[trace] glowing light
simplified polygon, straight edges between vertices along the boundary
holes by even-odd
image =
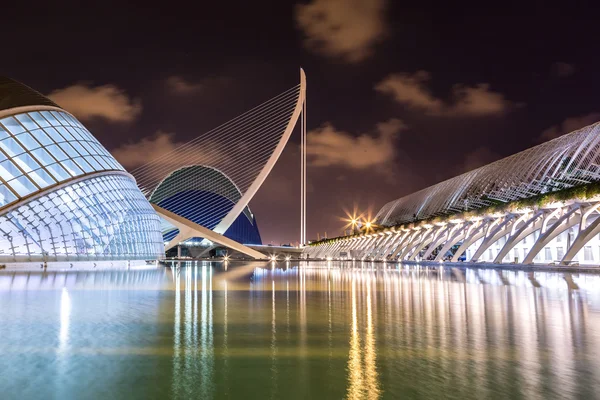
[[[226,255],[223,257],[223,261],[225,262],[228,262],[230,259],[228,255]]]
[[[277,261],[277,256],[275,255],[271,255],[270,258],[271,261],[273,262]]]
[[[291,258],[288,254],[285,258],[285,261],[290,261],[291,259]]]

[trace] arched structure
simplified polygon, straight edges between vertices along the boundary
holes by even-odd
[[[209,229],[218,234],[240,242],[261,243],[254,217],[247,206],[272,169],[288,141],[303,109],[306,95],[306,78],[303,70],[300,70],[300,83],[241,115],[132,171],[141,190],[153,204],[161,209],[166,209],[187,220]],[[171,232],[166,234],[165,239],[171,239],[166,248],[172,247],[186,235],[178,234],[171,226]]]
[[[375,223],[378,227],[375,231],[317,242],[306,250],[309,257],[323,258],[328,257],[409,261],[455,261],[464,260],[473,262],[569,264],[574,263],[600,265],[600,122],[555,139],[388,203],[377,214]]]
[[[208,229],[213,230],[240,200],[242,196],[241,192],[227,176],[215,168],[200,165],[196,166],[188,166],[174,171],[161,182],[150,196],[150,202],[160,207]],[[223,235],[239,243],[259,245],[262,243],[256,220],[247,205],[243,211]],[[174,226],[167,226],[163,233],[164,242],[170,242],[180,231]]]
[[[600,180],[600,123],[594,124],[476,169],[388,203],[382,207],[376,216],[376,224],[389,226],[467,211],[480,209],[501,203],[505,203]]]
[[[55,261],[132,260],[157,259],[163,255],[159,218],[137,187],[135,181],[124,169],[75,117],[36,91],[11,79],[0,77],[0,261]]]

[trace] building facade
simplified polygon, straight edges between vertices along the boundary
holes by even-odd
[[[163,257],[164,251],[159,218],[138,188],[135,181],[109,153],[76,118],[33,89],[7,78],[0,77],[0,262],[37,261],[151,260]]]

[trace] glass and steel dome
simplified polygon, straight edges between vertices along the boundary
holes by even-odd
[[[209,229],[214,229],[233,208],[242,196],[241,192],[231,179],[218,169],[203,165],[194,165],[181,168],[174,171],[161,182],[150,196],[150,202]],[[223,235],[240,243],[249,244],[262,244],[256,220],[247,205]],[[165,242],[171,240],[179,231],[172,226],[163,224],[163,234]]]
[[[13,80],[0,77],[0,261],[44,261],[126,259],[154,259],[163,255],[163,248],[159,218],[137,187],[134,180],[77,119],[34,90]]]

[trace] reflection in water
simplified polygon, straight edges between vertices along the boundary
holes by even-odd
[[[95,271],[36,273],[0,272],[0,319],[3,327],[0,345],[0,385],[10,398],[71,397],[90,391],[99,397],[176,398],[440,398],[594,398],[600,387],[600,275],[512,271],[508,270],[385,265],[376,267],[371,263],[284,264],[238,263],[227,264],[199,262],[137,271]]]
[[[63,287],[61,294],[60,309],[60,322],[59,345],[59,353],[65,353],[68,343],[69,335],[69,327],[71,315],[71,302],[68,290],[66,287]]]

